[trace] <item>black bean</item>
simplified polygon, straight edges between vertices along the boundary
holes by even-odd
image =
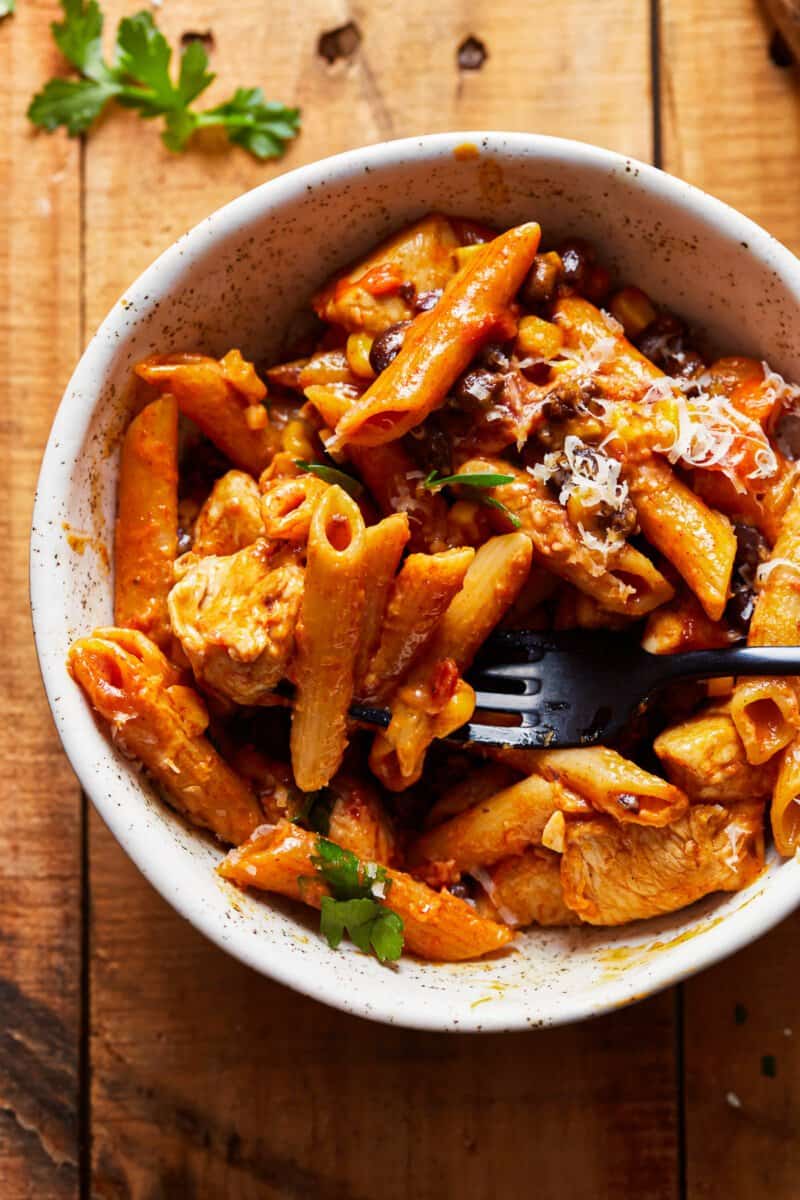
[[[753,574],[757,568],[768,557],[768,545],[760,531],[753,526],[738,522],[733,525],[737,543],[736,562],[737,569],[745,565]]]
[[[735,590],[727,603],[724,613],[724,619],[728,625],[743,635],[747,634],[755,605],[755,594],[750,588],[740,587]]]
[[[417,296],[416,287],[414,283],[409,281],[402,284],[398,289],[398,296],[406,303],[413,307],[415,304]]]
[[[467,408],[485,408],[489,406],[503,384],[503,377],[487,369],[478,367],[471,370],[464,374],[457,383],[454,392],[456,403]]]
[[[562,275],[562,264],[560,256],[555,251],[535,256],[533,265],[522,286],[520,293],[520,298],[524,305],[533,307],[550,302],[553,298]]]
[[[442,295],[442,289],[436,289],[423,292],[417,294],[414,304],[415,311],[419,313],[429,311],[435,307]]]
[[[571,478],[571,472],[566,466],[559,466],[546,481],[546,488],[558,498],[563,487]]]
[[[576,238],[565,242],[559,249],[562,267],[562,277],[564,282],[578,291],[583,291],[588,282],[590,270],[595,258],[594,248],[586,241]]]
[[[375,338],[370,349],[369,360],[372,369],[378,374],[382,373],[390,364],[397,355],[402,347],[410,322],[400,322],[390,327]]]

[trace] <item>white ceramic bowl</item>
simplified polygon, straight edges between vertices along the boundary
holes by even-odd
[[[335,1006],[376,1020],[435,1030],[508,1030],[578,1020],[640,998],[727,955],[769,929],[800,903],[800,863],[771,856],[766,872],[745,892],[703,900],[682,913],[616,931],[536,931],[519,936],[516,951],[493,961],[437,966],[407,959],[391,970],[347,947],[333,953],[320,939],[314,918],[284,902],[238,893],[213,873],[221,850],[163,806],[134,767],[113,749],[63,665],[70,641],[112,618],[112,586],[102,553],[111,547],[119,434],[126,422],[125,395],[132,364],[150,352],[200,348],[216,355],[235,345],[257,359],[276,351],[288,321],[330,273],[408,220],[435,209],[508,226],[535,217],[549,241],[572,232],[590,238],[619,277],[635,283],[706,331],[724,348],[765,357],[789,378],[800,379],[800,262],[750,221],[711,197],[653,168],[587,145],[533,135],[462,133],[395,141],[340,155],[284,175],[240,197],[201,223],[160,257],[116,304],[87,348],[58,410],[42,466],[32,533],[31,582],[35,634],[46,689],[63,744],[80,781],[109,827],[152,884],[175,908],[221,947],[268,976]],[[74,549],[76,533],[90,535],[83,554]],[[474,143],[477,157],[454,153],[464,143]]]

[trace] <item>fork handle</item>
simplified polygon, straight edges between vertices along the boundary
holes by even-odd
[[[738,647],[690,652],[681,654],[658,656],[658,666],[654,666],[653,674],[660,684],[679,679],[699,679],[728,676],[800,675],[800,646]]]

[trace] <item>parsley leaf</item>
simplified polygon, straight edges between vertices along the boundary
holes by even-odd
[[[294,823],[304,826],[317,833],[328,836],[331,812],[335,799],[333,791],[326,787],[314,792],[303,794],[303,806],[292,819]]]
[[[360,481],[352,476],[326,464],[312,463],[297,459],[293,464],[302,470],[313,474],[328,483],[342,487],[350,496],[357,498],[363,493],[364,489]]]
[[[403,924],[401,918],[392,911],[369,899],[336,900],[330,897],[323,897],[321,904],[321,915],[320,928],[332,949],[337,949],[346,931],[353,942],[362,952],[367,953],[372,949],[381,962],[396,961],[402,953],[403,941]]]
[[[0,21],[5,17],[12,15],[15,11],[15,0],[0,0]]]
[[[299,133],[300,110],[265,100],[261,88],[238,89],[230,100],[211,109],[196,111],[189,106],[214,81],[203,44],[192,40],[181,53],[177,83],[170,73],[172,49],[147,10],[123,19],[118,26],[113,64],[107,64],[102,57],[103,16],[97,0],[60,0],[64,19],[51,25],[53,38],[66,59],[80,74],[82,79],[51,79],[32,100],[27,113],[31,122],[49,131],[63,125],[71,136],[85,133],[112,97],[121,105],[136,110],[145,120],[161,116],[166,120],[162,141],[173,151],[183,150],[197,128],[222,127],[231,143],[242,147],[261,160],[283,154],[287,142]]]
[[[333,895],[322,898],[320,929],[332,948],[338,948],[345,931],[357,947],[366,953],[372,949],[381,962],[394,961],[401,956],[403,944],[403,923],[401,918],[375,898],[373,890],[376,883],[384,896],[391,885],[385,869],[377,864],[364,864],[351,852],[320,836],[317,841],[317,853],[311,860],[318,874],[322,877]]]
[[[65,20],[61,23],[55,22],[51,25],[52,36],[62,54],[71,65],[90,78],[98,79],[106,70],[102,57],[101,39],[103,27],[103,17],[96,0],[62,0],[61,5]]]
[[[485,472],[468,473],[437,477],[437,473],[434,469],[426,478],[423,485],[426,489],[435,490],[446,485],[465,485],[477,488],[490,488],[514,482],[513,475]]]
[[[515,529],[519,529],[521,525],[520,518],[512,512],[500,501],[484,494],[484,490],[514,482],[514,476],[500,473],[482,472],[468,473],[437,477],[437,471],[432,471],[424,481],[423,486],[429,490],[437,490],[444,486],[458,485],[465,488],[470,499],[483,505],[500,511]]]

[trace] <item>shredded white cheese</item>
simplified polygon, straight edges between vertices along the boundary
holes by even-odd
[[[481,867],[476,867],[470,870],[470,875],[479,883],[491,900],[503,922],[510,927],[515,927],[519,924],[519,920],[514,913],[500,902],[497,896],[497,890],[491,877],[487,870]]]
[[[565,470],[567,474],[558,496],[559,503],[564,507],[573,496],[578,498],[584,508],[591,509],[603,505],[613,512],[621,512],[628,499],[628,484],[620,478],[621,463],[605,454],[599,447],[589,447],[578,436],[570,435],[565,438],[562,451],[550,452],[544,456],[543,461],[528,470],[535,478],[545,483],[559,471]],[[603,538],[589,530],[579,520],[577,527],[582,540],[589,549],[604,554],[619,547],[625,539],[609,528]]]

